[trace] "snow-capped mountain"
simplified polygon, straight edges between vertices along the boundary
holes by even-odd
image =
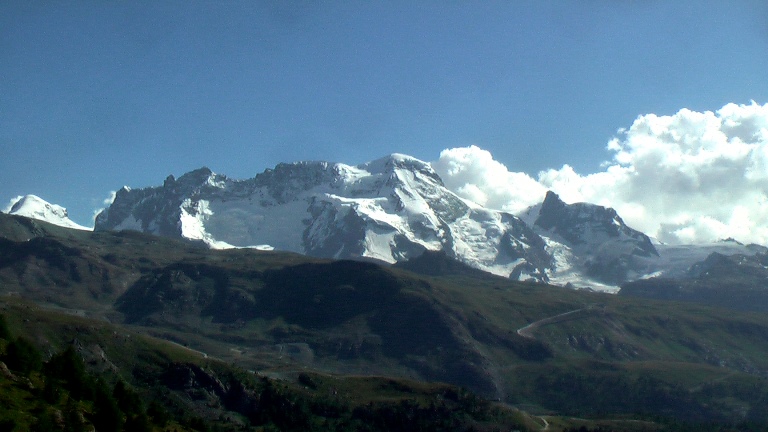
[[[305,162],[282,164],[246,180],[233,180],[204,168],[186,174],[177,179],[169,176],[162,186],[135,190],[125,187],[117,192],[113,203],[96,217],[95,230],[133,229],[162,235],[202,241],[212,247],[267,247],[327,258],[368,258],[392,263],[418,256],[427,250],[439,251],[479,269],[520,280],[546,281],[552,262],[543,240],[521,220],[512,214],[487,209],[459,197],[447,189],[428,163],[403,155],[393,155],[358,166],[323,162]]]
[[[689,267],[685,275],[673,277],[665,275],[630,282],[622,286],[620,294],[626,296],[681,301],[688,301],[740,310],[766,313],[768,309],[768,287],[765,282],[768,278],[768,251],[764,247],[753,245],[741,249],[747,253],[735,253],[740,245],[736,242],[724,241],[718,245],[728,253],[712,252],[703,260]],[[717,245],[701,249],[710,251]]]
[[[555,263],[551,273],[552,282],[582,284],[587,280],[592,285],[616,286],[628,280],[637,279],[654,270],[659,263],[659,254],[648,236],[627,226],[614,209],[588,203],[565,204],[558,195],[549,191],[543,202],[528,209],[520,215],[547,243],[547,251],[554,257]]]
[[[764,246],[753,244],[743,244],[731,239],[726,239],[710,244],[688,245],[675,245],[659,244],[655,246],[659,253],[660,263],[656,265],[656,271],[648,275],[649,276],[679,279],[680,278],[687,278],[695,275],[695,268],[712,255],[734,256],[738,255],[751,256],[768,253],[768,249]]]
[[[92,229],[78,224],[69,219],[67,211],[64,207],[54,204],[49,203],[37,196],[33,195],[25,195],[27,196],[18,197],[15,202],[11,205],[7,212],[9,214],[22,216],[44,221],[63,227],[81,230],[90,230]]]
[[[754,255],[767,249],[754,245],[746,246],[731,240],[709,245],[665,245],[652,242],[648,236],[627,226],[614,209],[587,203],[567,204],[551,191],[542,202],[517,215],[485,208],[462,198],[447,189],[430,164],[405,155],[395,154],[358,166],[324,162],[282,163],[247,180],[233,180],[203,167],[177,178],[169,176],[161,186],[139,189],[125,187],[118,191],[113,202],[96,217],[94,230],[135,230],[201,242],[213,248],[245,247],[289,251],[324,258],[370,259],[390,263],[403,262],[429,251],[439,252],[447,259],[455,259],[474,268],[512,279],[542,281],[615,292],[626,282],[654,277],[689,278],[692,266],[713,253]],[[44,220],[64,227],[89,230],[69,220],[65,209],[30,194],[15,201],[8,213]]]

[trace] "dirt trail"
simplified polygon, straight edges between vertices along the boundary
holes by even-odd
[[[198,354],[204,358],[209,358],[218,360],[217,358],[213,357],[209,357],[207,353],[200,351],[170,340],[166,339],[161,339],[164,340],[164,341],[194,353]]]
[[[551,324],[571,319],[576,319],[581,317],[578,313],[591,311],[597,307],[597,305],[590,305],[586,307],[573,310],[563,313],[541,319],[528,324],[516,330],[518,335],[530,339],[535,339],[532,332],[540,327]]]
[[[549,429],[549,422],[542,416],[538,416],[539,419],[542,420],[542,421],[544,425],[541,430],[541,431],[545,431]]]

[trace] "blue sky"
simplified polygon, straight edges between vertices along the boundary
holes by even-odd
[[[600,171],[603,163],[614,156],[605,148],[620,128],[629,128],[640,114],[672,115],[684,108],[699,112],[718,110],[729,102],[768,104],[768,3],[761,1],[627,1],[307,2],[140,2],[32,2],[7,0],[0,3],[0,200],[31,193],[68,208],[72,219],[87,226],[109,192],[124,185],[143,187],[161,184],[167,174],[179,175],[203,165],[234,178],[248,178],[282,161],[326,160],[357,164],[397,151],[435,162],[443,149],[477,145],[510,170],[530,174],[568,164],[582,176]]]

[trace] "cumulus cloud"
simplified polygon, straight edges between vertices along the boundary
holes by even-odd
[[[469,147],[448,149],[441,152],[439,160],[432,163],[432,167],[442,178],[447,188],[453,191],[462,197],[487,207],[515,213],[541,201],[546,193],[545,187],[525,173],[510,172],[503,164],[493,159],[491,153],[474,145]]]
[[[627,129],[620,129],[617,136],[608,143],[606,149],[612,155],[600,172],[585,175],[578,173],[570,166],[540,172],[537,179],[522,173],[510,172],[487,152],[477,147],[445,150],[433,165],[448,187],[463,197],[494,208],[514,212],[542,199],[542,191],[553,190],[566,202],[589,202],[615,208],[629,225],[665,242],[674,243],[702,243],[732,237],[742,241],[768,244],[768,105],[753,103],[746,105],[729,104],[714,112],[699,112],[683,109],[672,116],[642,115]]]

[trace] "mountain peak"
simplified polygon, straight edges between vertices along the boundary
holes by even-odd
[[[196,169],[184,174],[180,179],[186,177],[186,176],[203,177],[207,177],[213,174],[214,174],[212,170],[206,166],[204,166],[197,169]]]
[[[544,202],[548,202],[553,203],[551,202],[558,203],[564,203],[560,198],[558,194],[551,190],[548,190],[545,196]]]
[[[171,175],[166,178],[165,184],[167,185],[178,184],[194,186],[199,186],[209,182],[212,177],[216,177],[215,173],[207,167],[202,167],[186,173],[177,179],[176,179]]]
[[[731,237],[729,237],[724,239],[718,240],[718,243],[730,243],[738,245],[742,245],[744,244]]]
[[[535,225],[539,226],[544,229],[550,229],[555,226],[560,218],[560,216],[567,206],[565,202],[561,200],[559,196],[554,192],[550,190],[546,194],[545,198],[540,208],[538,216],[535,221]]]
[[[583,243],[582,231],[588,224],[595,228],[599,227],[604,234],[610,237],[618,237],[627,230],[634,231],[627,227],[616,211],[612,208],[589,203],[582,203],[566,204],[555,192],[548,191],[534,224],[542,229],[554,231],[573,244]]]
[[[410,156],[398,153],[393,153],[389,155],[361,165],[358,167],[375,174],[393,173],[400,170],[408,171],[413,173],[422,175],[433,180],[442,187],[444,185],[442,180],[429,163]]]
[[[380,172],[393,169],[394,168],[401,168],[411,166],[428,166],[428,163],[407,155],[397,153],[393,153],[363,164],[361,165],[369,168],[373,172]]]
[[[658,256],[658,252],[646,235],[627,226],[618,214],[613,208],[587,203],[566,204],[556,193],[548,191],[544,200],[538,207],[538,213],[533,215],[537,206],[531,207],[525,217],[529,222],[535,217],[533,225],[538,234],[548,239],[549,246],[555,255],[570,256],[571,266],[581,267],[585,275],[600,282],[615,285],[644,273],[647,260]],[[569,277],[570,267],[566,264],[562,269],[555,271],[554,278]]]
[[[38,196],[32,194],[18,197],[9,209],[8,214],[22,216],[44,221],[63,227],[84,230],[90,230],[90,228],[77,224],[69,219],[67,210],[63,207],[58,205],[49,203]]]

